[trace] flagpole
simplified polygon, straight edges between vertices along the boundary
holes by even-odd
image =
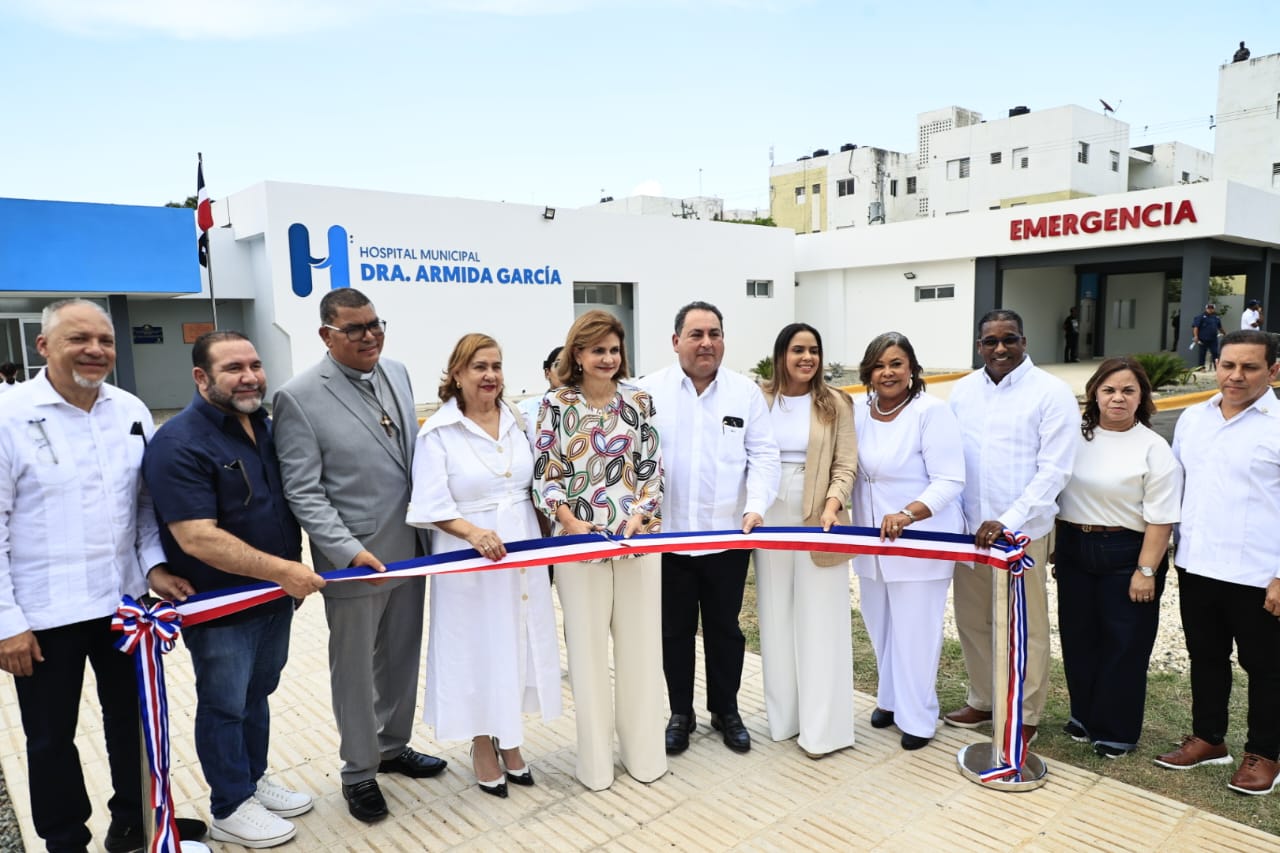
[[[214,330],[218,330],[218,320],[214,284],[214,277],[211,244],[208,233],[212,225],[211,204],[208,200],[204,184],[202,168],[203,163],[202,152],[198,152],[197,207],[197,222],[200,229],[205,251],[204,255],[206,268],[208,272],[208,283],[211,314]],[[208,220],[206,224],[200,224],[201,207],[205,204],[210,204]]]

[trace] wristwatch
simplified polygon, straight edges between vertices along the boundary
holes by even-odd
[[[1154,577],[1155,573],[1155,569],[1151,567],[1147,566],[1139,566],[1138,569],[1139,571],[1144,577],[1149,578]]]
[[[917,516],[908,508],[904,508],[899,511],[899,513],[907,517],[911,522],[918,520]]]

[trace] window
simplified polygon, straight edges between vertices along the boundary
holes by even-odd
[[[746,294],[748,298],[772,298],[773,280],[746,280]]]
[[[948,299],[953,299],[955,289],[954,285],[936,285],[934,286],[919,286],[915,288],[915,299],[917,302],[922,301],[932,301]]]
[[[1025,147],[1013,149],[1012,153],[1013,167],[1016,169],[1029,169],[1029,149]]]
[[[990,155],[990,165],[1000,165],[1002,162],[1002,152],[992,152]]]
[[[805,193],[805,187],[800,186],[795,188],[795,200],[796,204],[804,204],[806,200]]]
[[[1113,301],[1114,327],[1118,329],[1134,329],[1136,325],[1136,299],[1122,299]]]
[[[821,184],[812,184],[812,194],[816,196],[820,194],[821,190]]]
[[[846,179],[841,179],[837,181],[837,187],[838,197],[841,197],[853,195],[855,190],[855,178],[848,178]]]
[[[579,304],[619,305],[619,286],[615,284],[574,284],[574,303]]]
[[[889,193],[891,197],[896,197],[898,193],[898,179],[890,179]]]
[[[1274,189],[1280,189],[1280,162],[1272,163],[1271,187]]]
[[[1078,142],[1077,158],[1077,162],[1081,164],[1088,164],[1089,160],[1089,144],[1085,142]]]
[[[969,157],[947,161],[947,180],[966,179],[969,177],[970,167],[970,158]]]
[[[1112,172],[1119,173],[1120,163],[1120,154],[1116,151],[1109,151],[1110,163],[1110,168]]]
[[[917,190],[917,177],[908,177],[906,180],[906,188],[905,190],[906,194],[915,194]]]
[[[1190,182],[1190,173],[1186,171],[1181,171],[1181,182],[1185,184]]]

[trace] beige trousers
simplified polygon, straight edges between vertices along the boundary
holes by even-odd
[[[554,576],[563,614],[570,680],[575,706],[578,745],[575,775],[589,790],[609,789],[614,779],[614,733],[616,729],[622,764],[631,777],[648,784],[667,772],[664,732],[666,713],[662,660],[660,556],[655,554],[595,563],[557,563]],[[612,634],[614,679],[610,690],[609,643]]]
[[[992,608],[991,577],[993,570],[989,566],[957,563],[954,578],[954,612],[969,682],[967,705],[982,711],[991,711],[993,702],[992,666]],[[1047,699],[1049,659],[1049,630],[1046,565],[1051,537],[1047,535],[1030,543],[1027,554],[1035,560],[1035,565],[1025,573],[1028,645],[1023,707],[1024,724],[1037,726]],[[1004,697],[1005,685],[996,686],[996,695]]]

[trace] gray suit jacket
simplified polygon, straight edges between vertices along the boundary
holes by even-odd
[[[384,358],[379,362],[396,398],[399,424],[406,444],[405,465],[398,459],[393,441],[371,415],[359,392],[327,355],[316,365],[291,379],[273,397],[274,434],[287,500],[296,518],[308,535],[316,571],[347,567],[360,550],[368,550],[386,564],[429,552],[426,532],[404,523],[411,492],[412,454],[418,427],[408,373],[403,364]],[[328,585],[322,592],[328,597],[349,598],[386,592],[406,581],[397,579],[381,586],[352,582]]]

